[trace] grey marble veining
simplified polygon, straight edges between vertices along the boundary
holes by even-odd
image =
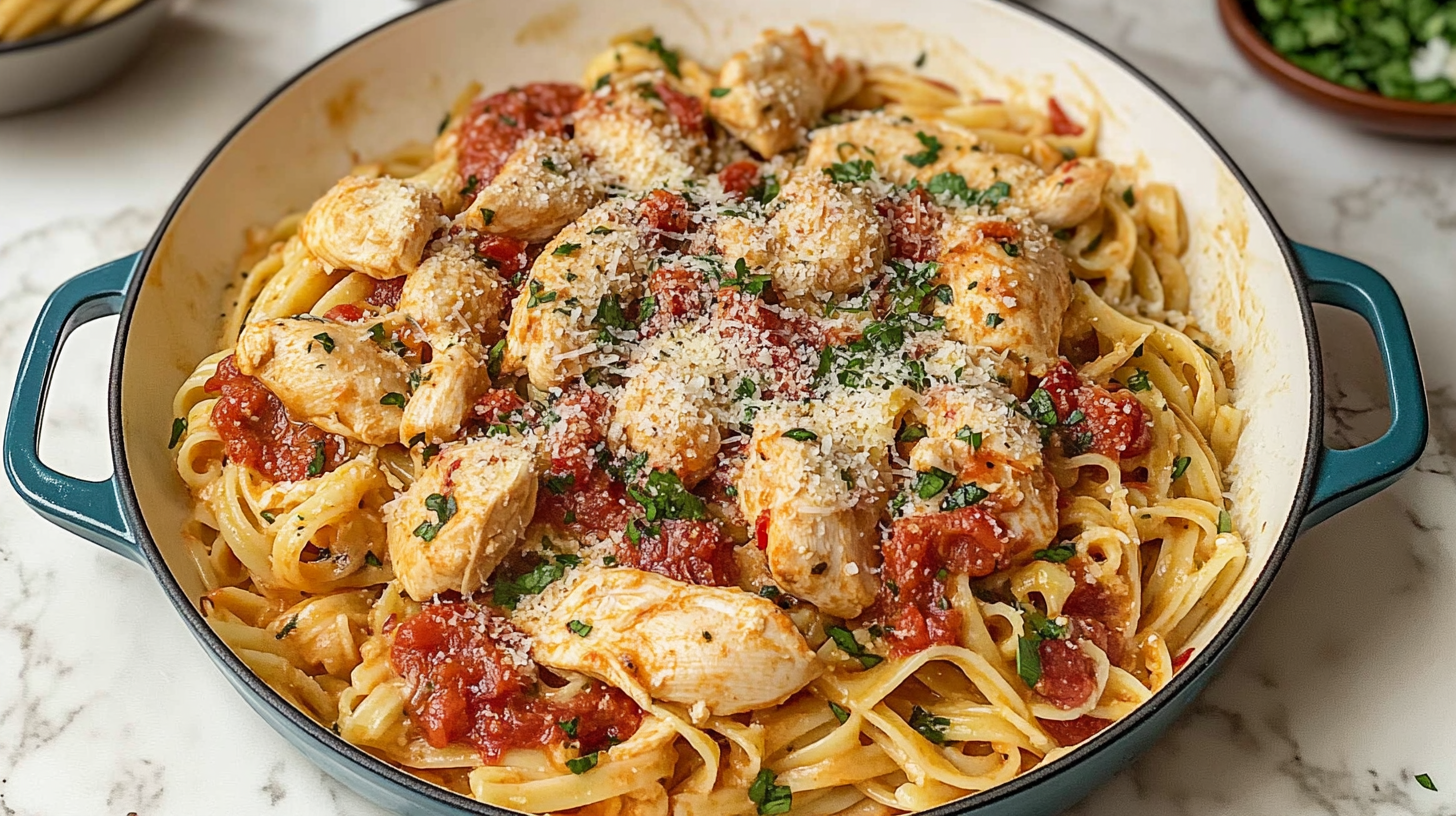
[[[1393,281],[1406,303],[1423,357],[1432,410],[1432,441],[1415,472],[1392,489],[1303,537],[1222,674],[1156,748],[1075,809],[1089,816],[1227,815],[1435,816],[1456,811],[1456,710],[1444,703],[1456,660],[1449,632],[1456,631],[1456,360],[1456,148],[1391,141],[1351,132],[1271,88],[1239,59],[1218,27],[1211,0],[1034,0],[1031,4],[1086,30],[1147,72],[1201,118],[1247,173],[1292,237],[1372,263]],[[252,714],[203,655],[145,571],[55,529],[31,513],[7,487],[0,488],[0,751],[0,816],[85,813],[190,816],[197,813],[372,814],[378,809],[323,775]],[[269,88],[330,46],[408,7],[398,0],[191,0],[147,59],[110,92],[65,109],[0,122],[0,382],[11,382],[26,333],[46,294],[68,276],[142,246],[174,192],[218,137]],[[1378,360],[1355,320],[1322,310],[1331,443],[1354,444],[1378,434],[1387,415]],[[88,380],[105,380],[110,343],[92,334],[68,354],[80,385],[53,394],[45,451],[59,465],[105,459],[105,422]],[[1442,791],[1424,791],[1413,779],[1428,772]]]

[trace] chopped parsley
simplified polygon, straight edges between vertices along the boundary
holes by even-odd
[[[910,727],[934,744],[940,745],[946,742],[946,730],[950,725],[950,719],[943,717],[934,716],[916,704],[912,709],[912,713],[908,723]]]
[[[298,615],[294,614],[275,635],[275,640],[282,640],[297,628],[298,624]]]
[[[745,376],[740,382],[735,391],[735,398],[741,400],[754,397],[758,391],[758,384],[752,379]]]
[[[554,249],[552,254],[555,256],[569,256],[581,247],[581,244],[567,242],[563,242]]]
[[[598,77],[593,86],[593,91],[600,90],[608,85],[611,80],[611,73],[604,73]]]
[[[313,336],[313,339],[318,341],[325,352],[331,354],[336,347],[335,341],[328,333],[321,333]]]
[[[999,203],[1010,196],[1011,188],[1007,182],[1003,181],[996,182],[984,190],[980,190],[970,187],[962,175],[949,171],[936,174],[924,187],[930,194],[949,200],[958,200],[966,207],[985,207],[994,210]]]
[[[377,568],[382,566],[382,561],[374,552],[370,551],[365,554],[365,561],[368,566]]]
[[[702,499],[688,491],[676,475],[667,471],[652,470],[642,484],[629,486],[627,490],[629,496],[645,508],[647,522],[653,522],[663,519],[678,519],[701,520],[707,517],[707,507]]]
[[[473,195],[479,187],[480,181],[479,176],[472,174],[468,177],[466,186],[460,190],[461,197],[469,197]]]
[[[385,329],[383,323],[377,323],[369,329],[370,338],[381,348],[387,351],[391,351],[401,356],[408,354],[408,348]]]
[[[982,501],[988,497],[989,493],[974,482],[970,482],[953,489],[942,502],[940,508],[943,512],[972,506]]]
[[[1010,257],[1018,257],[1020,254],[1020,249],[1019,244],[1008,242],[1002,244],[1003,251]]]
[[[538,594],[550,585],[564,576],[566,568],[575,564],[575,557],[560,553],[553,560],[546,560],[527,572],[512,578],[504,578],[496,582],[492,592],[492,600],[495,605],[508,610],[514,610],[522,597]]]
[[[932,467],[930,471],[917,473],[912,488],[921,499],[928,500],[946,490],[954,481],[953,474],[938,468]]]
[[[710,90],[710,96],[713,98],[721,98],[729,94],[732,89],[725,87],[715,87]]]
[[[528,308],[533,308],[539,305],[547,303],[555,302],[557,298],[557,292],[553,291],[543,291],[544,287],[539,280],[531,280],[528,285],[528,289],[529,295],[527,305]]]
[[[1034,559],[1056,563],[1064,563],[1077,554],[1077,548],[1074,542],[1065,541],[1053,545],[1047,548],[1038,550],[1033,553]]]
[[[487,372],[492,381],[496,380],[500,377],[504,353],[506,349],[506,340],[502,339],[495,344],[490,350],[487,357]]]
[[[849,711],[831,700],[828,705],[835,719],[841,724],[846,723],[850,715]]]
[[[916,138],[924,148],[922,152],[904,155],[905,160],[915,167],[923,168],[938,160],[943,146],[939,139],[933,135],[929,135],[921,131],[917,131]]]
[[[422,467],[427,467],[432,459],[439,454],[441,448],[436,444],[430,444],[423,447],[421,451]]]
[[[809,430],[801,428],[795,428],[785,431],[782,435],[786,438],[800,442],[805,442],[816,441],[818,438],[817,434]]]
[[[574,474],[557,475],[557,474],[548,473],[543,480],[545,485],[554,495],[561,495],[568,491],[574,484],[575,480]]]
[[[580,721],[580,717],[575,717],[570,720],[556,722],[558,726],[570,739],[575,739],[578,735]]]
[[[832,626],[825,629],[826,633],[835,643],[838,648],[849,656],[857,659],[865,669],[872,668],[883,661],[883,657],[865,650],[863,646],[858,642],[852,632],[841,626]]]
[[[1227,510],[1220,510],[1217,525],[1217,533],[1232,533],[1233,527],[1231,516]]]
[[[988,313],[985,319],[985,325],[994,328],[1002,324],[1005,321],[999,313]]]
[[[594,768],[598,764],[600,752],[593,752],[574,759],[568,759],[565,763],[568,769],[575,775],[581,775]]]
[[[437,518],[436,522],[423,521],[414,529],[413,534],[427,542],[433,541],[442,527],[456,514],[458,508],[453,495],[448,496],[437,493],[433,493],[426,497],[425,503],[426,509],[435,513]]]
[[[760,771],[749,789],[749,798],[756,805],[759,816],[772,816],[789,812],[792,805],[792,791],[788,786],[776,784],[776,775],[774,771],[765,768]]]
[[[1431,778],[1428,774],[1422,773],[1414,777],[1416,782],[1423,788],[1432,791],[1437,791],[1437,788]]]
[[[734,276],[724,277],[720,282],[722,286],[735,288],[748,295],[756,297],[762,296],[771,284],[773,278],[768,274],[751,274],[745,259],[740,258],[734,263]]]
[[[908,443],[917,441],[927,436],[927,431],[924,426],[906,423],[900,429],[896,437],[897,442],[901,442]]]
[[[972,431],[969,426],[964,426],[957,431],[955,438],[963,442],[969,446],[973,452],[978,452],[983,443],[983,436],[982,432]]]
[[[748,196],[758,201],[761,205],[766,205],[773,201],[779,194],[781,190],[781,185],[775,174],[769,174],[762,177],[761,181],[748,190]]]
[[[915,68],[919,69],[924,67],[928,58],[928,54],[926,51],[922,50],[913,63]]]
[[[1138,368],[1133,375],[1128,376],[1125,385],[1133,392],[1140,392],[1147,391],[1151,389],[1148,372],[1144,369]]]
[[[1130,208],[1134,207],[1136,204],[1136,200],[1133,188],[1130,186],[1124,190],[1121,197],[1124,203]]]
[[[495,210],[488,208],[481,208],[479,211],[484,225],[487,226],[491,225],[495,216]]]
[[[557,175],[565,175],[566,171],[562,169],[557,165],[552,157],[546,156],[541,159],[541,164],[547,171]]]
[[[170,439],[168,445],[168,449],[174,449],[188,429],[188,420],[183,417],[174,418],[172,425]]]
[[[846,162],[835,163],[823,169],[824,173],[830,176],[835,182],[848,183],[866,182],[874,176],[875,166],[872,161],[865,159]]]
[[[1191,463],[1191,457],[1181,456],[1175,459],[1173,466],[1171,479],[1175,481],[1182,477]]]
[[[307,475],[310,477],[317,477],[323,473],[326,461],[326,446],[324,441],[320,440],[313,441],[314,452],[313,456],[307,467]]]
[[[567,627],[570,631],[579,637],[585,638],[592,632],[592,625],[575,619],[568,622]]]
[[[1040,639],[1036,637],[1019,636],[1017,645],[1016,666],[1017,673],[1028,687],[1035,687],[1041,677],[1042,671],[1039,651]]]
[[[773,599],[779,597],[782,591],[777,586],[769,584],[761,587],[758,592],[758,595],[767,599]]]
[[[259,515],[265,523],[272,524],[276,519],[276,515],[268,511],[261,511]]]
[[[406,398],[403,394],[396,392],[387,392],[380,400],[380,404],[404,407],[406,403]]]
[[[674,50],[665,47],[659,36],[654,35],[649,41],[636,43],[659,57],[668,73],[677,78],[681,78],[680,67],[680,55]]]

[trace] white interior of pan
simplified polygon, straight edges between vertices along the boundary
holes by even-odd
[[[1095,105],[1103,114],[1102,153],[1177,185],[1188,212],[1193,240],[1188,260],[1197,320],[1234,353],[1238,374],[1237,401],[1249,418],[1230,475],[1236,522],[1253,554],[1232,602],[1194,638],[1200,644],[1215,634],[1265,564],[1295,499],[1309,427],[1311,383],[1306,336],[1294,286],[1270,227],[1214,152],[1183,119],[1140,82],[1093,49],[1022,12],[987,0],[902,0],[893,4],[864,0],[815,4],[813,16],[779,0],[740,0],[731,6],[709,0],[597,0],[551,4],[453,0],[416,14],[341,52],[276,98],[228,144],[199,180],[172,220],[147,275],[128,337],[122,388],[122,410],[128,463],[149,530],[184,590],[195,600],[202,588],[176,535],[188,512],[186,491],[174,472],[167,447],[173,393],[196,361],[212,351],[227,286],[248,225],[266,224],[313,201],[360,157],[376,156],[405,141],[430,139],[449,102],[473,79],[491,90],[541,79],[572,80],[611,34],[649,24],[703,63],[717,63],[763,28],[806,24],[841,54],[908,63],[926,49],[928,73],[998,95],[1051,93],[1084,110]]]

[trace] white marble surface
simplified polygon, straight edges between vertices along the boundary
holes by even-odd
[[[1159,746],[1076,809],[1083,814],[1277,814],[1337,816],[1456,813],[1456,709],[1447,703],[1456,657],[1450,633],[1456,626],[1456,356],[1456,147],[1403,143],[1354,134],[1267,86],[1237,57],[1216,24],[1212,0],[1037,0],[1034,4],[1086,30],[1150,73],[1206,123],[1252,179],[1292,237],[1367,261],[1389,276],[1405,300],[1424,359],[1433,412],[1432,442],[1417,471],[1386,493],[1336,518],[1302,539],[1225,671]],[[143,570],[42,522],[5,485],[0,497],[0,816],[48,814],[377,813],[374,807],[322,775],[254,716],[225,684]],[[56,111],[0,121],[0,379],[6,400],[25,335],[45,295],[65,278],[142,245],[171,197],[213,143],[270,88],[337,42],[408,7],[404,0],[195,0],[185,3],[142,63],[105,93]],[[77,335],[65,364],[67,385],[54,393],[45,453],[58,467],[97,477],[108,470],[102,409],[110,322]],[[1332,436],[1353,441],[1379,430],[1384,402],[1378,363],[1354,321],[1321,314],[1333,401]],[[1412,778],[1428,772],[1443,791],[1423,791]]]

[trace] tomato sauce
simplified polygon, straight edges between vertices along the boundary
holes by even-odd
[[[479,236],[475,242],[475,253],[509,282],[530,266],[539,250],[532,252],[532,248],[526,241],[506,236],[486,234]]]
[[[652,271],[647,282],[648,292],[655,300],[655,308],[651,316],[641,327],[643,337],[652,337],[684,321],[693,319],[706,312],[708,299],[704,275],[700,272],[673,267],[660,267]]]
[[[390,663],[406,681],[410,695],[405,707],[429,744],[439,749],[460,741],[475,747],[485,762],[495,763],[507,750],[563,743],[574,739],[566,730],[572,730],[583,754],[603,749],[631,736],[641,724],[642,712],[624,693],[598,682],[565,702],[552,702],[541,695],[537,667],[524,652],[524,636],[503,617],[485,608],[463,602],[430,604],[395,628]]]
[[[761,182],[761,171],[758,163],[748,160],[741,160],[729,164],[720,171],[718,176],[720,183],[726,192],[738,198],[744,198],[749,191]]]
[[[809,360],[816,361],[825,339],[810,322],[787,319],[776,311],[769,309],[763,299],[746,295],[731,287],[718,289],[716,298],[718,307],[716,328],[725,339],[741,344],[746,351],[766,353],[768,358],[767,367],[774,379],[763,387],[765,399],[777,396],[795,399],[808,397],[811,393],[812,367]]]
[[[681,244],[681,240],[692,230],[694,225],[690,217],[688,202],[681,195],[660,189],[650,191],[640,202],[638,214],[643,225],[649,232],[644,238],[650,245],[660,248],[675,248]]]
[[[1111,391],[1084,379],[1071,364],[1064,360],[1048,373],[1039,386],[1052,398],[1059,422],[1065,423],[1075,411],[1081,411],[1085,418],[1074,425],[1059,427],[1058,432],[1064,451],[1071,453],[1078,449],[1094,451],[1115,460],[1134,457],[1147,453],[1152,443],[1151,422],[1141,404],[1131,392],[1123,390]]]
[[[526,403],[517,393],[509,389],[490,388],[474,404],[471,411],[471,417],[478,426],[486,428],[501,424],[514,424],[523,421],[534,421],[534,416],[527,416],[525,411]]]
[[[702,102],[696,97],[679,92],[666,83],[659,83],[653,88],[685,136],[702,136],[705,132],[705,116]]]
[[[366,302],[382,309],[394,309],[399,302],[406,277],[402,276],[384,280],[376,280],[370,295],[366,298]]]
[[[1062,108],[1055,97],[1048,97],[1048,114],[1050,121],[1050,126],[1052,134],[1060,136],[1078,136],[1083,134],[1084,128],[1072,121]]]
[[[294,418],[278,398],[257,379],[241,374],[232,355],[219,362],[215,373],[204,385],[206,392],[220,394],[211,414],[212,422],[222,439],[229,460],[250,467],[274,481],[297,481],[333,470],[347,458],[345,440],[341,437]],[[321,449],[323,453],[322,468],[309,473]]]
[[[1084,715],[1073,720],[1065,721],[1038,719],[1038,724],[1061,746],[1071,746],[1090,738],[1114,722],[1111,720]]]
[[[642,535],[636,545],[627,540],[618,550],[619,561],[624,565],[653,572],[687,583],[711,586],[736,586],[738,575],[733,544],[716,521],[665,520],[658,523],[659,535]]]
[[[937,644],[956,643],[960,616],[948,606],[947,583],[952,573],[982,577],[1008,564],[1010,546],[1005,531],[984,507],[974,506],[898,519],[892,523],[890,540],[881,547],[885,560],[879,597],[870,616],[890,628],[887,636],[895,656],[906,656]]]
[[[473,176],[481,186],[492,180],[521,141],[532,131],[560,137],[566,134],[568,116],[574,111],[585,92],[578,85],[562,83],[533,83],[483,98],[474,103],[460,124],[458,153],[461,178],[468,179]]]
[[[352,304],[342,304],[329,309],[324,315],[324,319],[342,322],[360,322],[368,316],[360,306]]]
[[[630,505],[636,505],[628,498],[624,485],[599,468],[594,468],[585,481],[573,478],[572,484],[559,494],[549,489],[538,490],[536,510],[532,521],[570,529],[584,535],[589,534],[604,536],[609,533],[622,531],[634,514]]]
[[[877,203],[877,211],[887,222],[890,229],[886,257],[918,263],[934,260],[941,251],[938,231],[944,218],[944,211],[923,188],[916,187],[901,198],[886,198]]]
[[[578,388],[567,392],[551,406],[550,411],[559,418],[546,432],[546,441],[551,460],[551,473],[560,476],[571,475],[576,483],[587,483],[596,467],[596,449],[606,438],[610,403],[606,397],[590,389]]]
[[[1072,639],[1043,640],[1039,645],[1041,677],[1034,688],[1037,693],[1055,706],[1064,710],[1074,709],[1086,703],[1097,690],[1095,664]]]

